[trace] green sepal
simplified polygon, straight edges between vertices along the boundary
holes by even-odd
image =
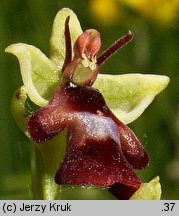
[[[123,123],[128,124],[132,122],[138,118],[144,111],[153,100],[155,96],[165,89],[169,82],[169,77],[160,75],[140,74],[135,74],[113,75],[105,75],[99,74],[97,79],[93,86],[93,87],[98,89],[101,92],[105,99],[107,104],[112,111]]]
[[[131,200],[160,200],[161,196],[161,186],[159,180],[160,180],[158,176],[156,177],[148,183],[142,183],[140,187],[133,195],[130,199]]]
[[[37,105],[42,107],[47,105],[49,100],[57,86],[61,81],[61,74],[56,65],[49,59],[38,49],[35,47],[31,45],[20,43],[16,43],[18,44],[13,44],[6,48],[6,52],[13,54],[18,58],[20,65],[21,74],[24,86],[27,93],[30,99]]]

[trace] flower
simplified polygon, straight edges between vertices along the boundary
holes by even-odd
[[[51,39],[51,58],[49,59],[38,49],[30,45],[24,44],[14,44],[9,46],[6,51],[17,56],[20,63],[22,78],[24,85],[14,94],[12,105],[13,113],[19,125],[34,142],[41,143],[51,139],[65,128],[68,130],[66,154],[54,176],[57,184],[66,185],[95,186],[106,187],[119,199],[129,199],[143,185],[140,179],[135,174],[134,169],[143,169],[148,163],[148,156],[140,142],[135,135],[125,124],[130,123],[138,117],[152,101],[156,95],[166,87],[170,79],[166,76],[152,75],[132,74],[112,76],[99,74],[99,66],[109,57],[121,47],[130,41],[134,35],[130,32],[122,38],[116,41],[111,47],[98,57],[98,53],[101,46],[101,42],[99,33],[93,29],[82,32],[79,22],[75,14],[69,9],[64,8],[58,13],[54,21]],[[41,107],[29,116],[25,115],[25,105],[28,100],[27,95],[33,103]],[[47,154],[44,160],[49,160]],[[58,154],[58,152],[53,152],[53,154]]]

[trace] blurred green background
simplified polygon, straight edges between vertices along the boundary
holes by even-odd
[[[111,73],[115,74],[133,72],[160,74],[166,75],[170,77],[171,81],[166,90],[156,97],[154,101],[139,119],[130,125],[144,145],[150,156],[151,162],[149,167],[143,171],[139,173],[143,181],[147,182],[157,175],[160,176],[163,192],[162,199],[179,199],[179,95],[179,4],[179,0],[138,0],[134,1],[130,0],[93,0],[89,1],[69,0],[0,0],[0,107],[0,199],[31,199],[30,166],[30,144],[28,140],[16,125],[10,113],[10,102],[12,94],[20,85],[21,81],[19,67],[18,63],[15,57],[4,53],[4,49],[9,45],[16,42],[23,42],[34,45],[39,48],[49,57],[49,41],[52,23],[57,11],[63,7],[69,7],[75,11],[81,23],[83,30],[90,28],[95,28],[101,33],[102,41],[102,49],[106,48],[117,39],[131,30],[135,33],[135,37],[133,41],[116,55],[109,60],[101,68],[101,73]]]

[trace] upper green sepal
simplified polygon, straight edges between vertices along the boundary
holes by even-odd
[[[153,100],[155,96],[165,89],[169,82],[169,77],[160,75],[140,74],[135,74],[113,75],[105,75],[99,74],[97,79],[93,86],[93,87],[98,89],[102,94],[105,98],[106,102],[112,111],[123,123],[128,124],[132,122],[138,118],[144,111]]]
[[[158,176],[156,177],[148,183],[142,183],[139,189],[134,193],[130,199],[131,200],[160,200],[161,196],[161,186],[159,181],[159,177]]]

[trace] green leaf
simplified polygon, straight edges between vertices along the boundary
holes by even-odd
[[[72,45],[72,49],[75,42],[78,37],[82,32],[82,30],[78,19],[76,15],[71,9],[67,8],[64,8],[58,12],[54,20],[50,42],[51,57],[52,61],[56,63],[60,69],[62,68],[65,57],[65,39],[64,35],[65,27],[65,21],[68,16],[70,16],[69,26],[70,28],[71,37]]]
[[[153,100],[156,95],[166,88],[169,82],[169,78],[167,76],[157,75],[128,74],[120,75],[103,75],[99,74],[96,82],[95,82],[93,87],[98,89],[103,95],[108,105],[112,111],[123,123],[128,124],[132,122],[139,117]]]
[[[158,176],[153,179],[153,180],[148,183],[143,183],[140,187],[133,195],[130,199],[131,200],[160,200],[161,194],[161,186],[159,181],[159,177]]]
[[[21,43],[16,43],[18,44],[13,44],[6,48],[6,52],[13,54],[18,58],[20,65],[21,73],[26,92],[32,101],[39,106],[43,106],[47,105],[49,99],[60,81],[60,73],[57,69],[57,66],[49,59],[38,49],[34,46]]]

